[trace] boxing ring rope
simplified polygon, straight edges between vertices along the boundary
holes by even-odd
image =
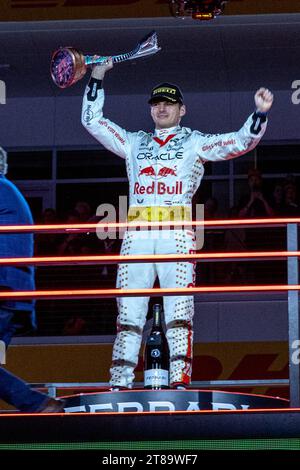
[[[0,258],[0,265],[46,265],[135,263],[146,262],[170,262],[183,261],[198,262],[202,260],[211,261],[221,261],[257,259],[280,259],[287,258],[288,272],[288,285],[243,285],[208,287],[170,288],[166,289],[157,288],[149,289],[89,289],[41,291],[0,291],[0,299],[24,299],[28,298],[41,299],[95,298],[137,296],[193,295],[201,293],[254,292],[270,292],[279,291],[288,293],[288,331],[289,353],[289,380],[251,381],[219,381],[205,382],[208,384],[229,386],[234,385],[255,385],[274,384],[283,385],[290,384],[290,407],[300,407],[300,365],[292,360],[295,344],[299,344],[300,336],[299,303],[299,283],[298,260],[299,255],[298,246],[298,224],[300,224],[300,218],[278,218],[274,219],[241,219],[198,221],[127,222],[111,223],[75,224],[0,226],[0,233],[62,233],[73,234],[101,231],[109,233],[109,229],[125,230],[146,229],[158,227],[162,229],[191,228],[224,228],[239,227],[243,228],[258,227],[287,227],[287,251],[203,253],[170,255],[143,255],[127,256],[117,255],[109,256],[47,257],[19,258]],[[56,384],[47,384],[50,388]]]

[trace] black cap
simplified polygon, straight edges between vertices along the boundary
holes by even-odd
[[[168,101],[174,103],[178,102],[179,103],[183,104],[183,96],[181,91],[179,87],[176,85],[169,83],[163,83],[156,86],[152,89],[150,98],[148,102],[150,104],[151,104],[158,101]]]

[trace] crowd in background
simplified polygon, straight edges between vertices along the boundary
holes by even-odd
[[[271,191],[267,191],[263,176],[258,169],[253,168],[248,171],[247,187],[237,204],[230,208],[228,215],[223,218],[237,219],[295,217],[300,217],[300,205],[296,179],[293,175],[288,175],[283,179],[276,182]],[[214,252],[219,251],[234,252],[286,250],[286,232],[284,228],[273,227],[268,229],[259,226],[254,228],[235,227],[224,230],[206,230],[204,250]],[[286,266],[282,262],[270,261],[260,262],[236,261],[220,265],[212,265],[208,264],[201,269],[197,269],[198,274],[197,279],[199,283],[216,284],[256,284],[260,282],[270,283],[285,282],[286,274]],[[218,199],[211,197],[204,202],[204,215],[206,220],[222,219],[218,211]]]

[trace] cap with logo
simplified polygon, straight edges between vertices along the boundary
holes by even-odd
[[[150,98],[148,102],[150,104],[160,101],[168,101],[174,103],[178,102],[179,103],[183,104],[183,96],[181,91],[179,87],[176,85],[168,83],[163,83],[156,86],[152,89]]]

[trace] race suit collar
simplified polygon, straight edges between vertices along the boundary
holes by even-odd
[[[176,134],[180,129],[180,127],[178,126],[174,126],[174,127],[163,129],[155,129],[153,139],[161,146],[165,145],[170,139],[176,135]]]

